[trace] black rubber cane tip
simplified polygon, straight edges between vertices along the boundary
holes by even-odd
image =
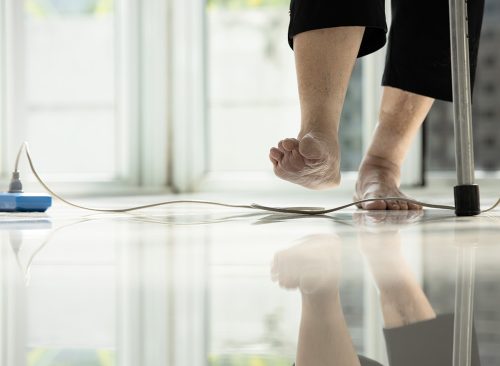
[[[480,205],[480,200],[479,185],[461,185],[454,187],[455,207],[455,212],[457,216],[473,216],[481,214]]]

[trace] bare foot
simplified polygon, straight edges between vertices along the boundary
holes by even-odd
[[[288,138],[280,141],[277,147],[271,148],[269,156],[274,166],[274,172],[280,178],[311,189],[326,189],[338,186],[340,179],[340,151],[338,141],[338,137],[334,134],[326,134],[310,132],[301,135],[297,138]]]
[[[364,199],[384,197],[394,197],[409,198],[399,190],[400,169],[397,165],[387,160],[372,156],[366,156],[359,170],[358,177],[356,184],[356,192],[354,198],[356,201]],[[361,204],[357,207],[368,210],[420,210],[423,208],[419,205],[403,201],[394,201],[378,200]]]

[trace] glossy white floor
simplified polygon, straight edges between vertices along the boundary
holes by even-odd
[[[452,365],[453,320],[442,316],[455,311],[457,289],[461,322],[454,332],[464,340],[456,350],[463,356],[470,347],[473,366],[479,351],[482,366],[500,365],[500,211],[496,211],[472,218],[458,218],[450,211],[428,209],[422,212],[368,212],[350,209],[326,216],[312,217],[197,205],[168,206],[129,214],[93,214],[57,204],[45,214],[0,214],[0,362],[1,366],[110,365],[180,366],[225,365],[232,366],[291,365],[297,357],[307,366],[323,365],[320,355],[331,357],[333,365],[373,365],[345,345],[354,344],[355,352],[387,365],[387,352],[392,360],[401,364]],[[221,200],[232,203],[318,206],[306,196],[298,197],[203,196],[185,197]],[[130,197],[79,201],[99,206],[127,206],[179,197]],[[453,203],[441,196],[427,192],[416,197],[439,203]],[[335,195],[335,199],[321,206],[333,206],[350,201],[348,195]],[[475,329],[468,327],[467,306],[474,307]],[[484,205],[494,203],[494,194],[483,195]],[[344,351],[327,355],[338,347]],[[302,314],[303,318],[299,342],[299,325]],[[466,337],[474,333],[472,342]]]

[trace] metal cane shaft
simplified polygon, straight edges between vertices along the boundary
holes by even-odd
[[[473,141],[472,123],[470,67],[469,54],[467,4],[467,0],[450,0],[451,53],[452,76],[453,92],[454,118],[455,144],[456,162],[458,185],[470,185],[474,184],[474,164]]]

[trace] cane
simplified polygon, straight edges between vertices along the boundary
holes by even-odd
[[[480,204],[479,187],[475,184],[473,138],[471,103],[471,91],[469,49],[467,4],[467,0],[449,0],[450,6],[451,65],[452,71],[455,149],[457,177],[458,185],[454,187],[455,211],[457,216],[471,216],[480,214]]]

